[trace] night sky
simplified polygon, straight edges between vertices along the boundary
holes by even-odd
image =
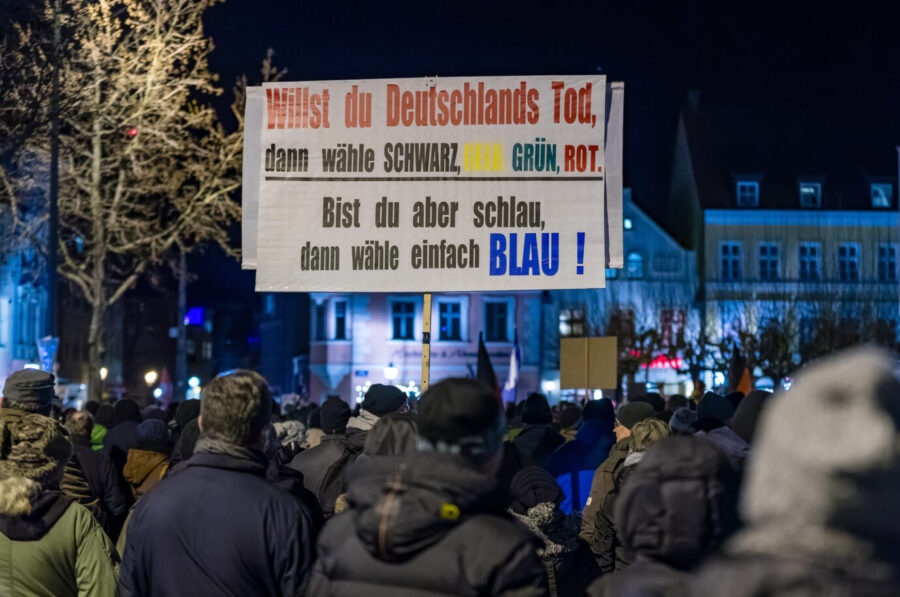
[[[208,10],[207,30],[217,44],[210,61],[227,89],[241,72],[257,84],[260,62],[268,46],[276,51],[276,64],[288,69],[287,80],[484,75],[572,74],[601,72],[626,84],[625,185],[633,188],[635,201],[655,216],[664,213],[675,124],[689,88],[701,90],[701,103],[793,107],[800,111],[812,103],[834,117],[821,125],[835,128],[835,136],[853,134],[891,154],[900,141],[900,40],[900,2],[815,3],[786,0],[774,2],[639,1],[554,2],[530,0],[514,2],[407,1],[375,2],[229,0]],[[210,290],[225,281],[231,295],[252,296],[252,274],[244,274],[237,283],[237,265],[223,265],[211,250],[207,259],[195,260],[195,269]]]

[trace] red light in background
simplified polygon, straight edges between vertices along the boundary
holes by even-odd
[[[675,369],[679,369],[683,368],[684,362],[682,358],[669,358],[663,355],[660,355],[651,361],[649,365],[650,369],[662,369],[666,368]],[[647,364],[642,364],[640,368],[646,368]]]

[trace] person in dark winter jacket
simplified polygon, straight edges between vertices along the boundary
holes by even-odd
[[[349,443],[358,444],[361,449],[365,442],[365,435],[381,417],[400,411],[407,406],[407,396],[398,388],[392,385],[374,384],[367,391],[363,400],[359,415],[351,418],[347,425],[347,439]]]
[[[582,410],[579,406],[573,405],[562,408],[559,417],[560,433],[567,443],[575,439],[582,422]]]
[[[720,558],[711,559],[703,566],[692,588],[692,596],[725,595],[732,597],[819,597],[826,595],[869,597],[900,595],[900,528],[895,522],[900,516],[900,387],[895,373],[894,356],[873,348],[858,348],[820,362],[798,375],[791,390],[772,399],[763,414],[744,483],[740,508],[745,526],[725,544]]]
[[[0,418],[0,596],[110,597],[115,589],[117,560],[110,540],[89,511],[58,490],[65,463],[70,459],[72,451],[67,432],[59,423],[45,416],[7,407],[16,404],[4,387],[4,408],[7,416]]]
[[[615,507],[615,521],[624,545],[634,553],[634,561],[627,568],[602,577],[590,587],[590,597],[616,597],[622,595],[651,595],[659,597],[682,597],[686,595],[692,572],[706,555],[718,547],[737,527],[737,475],[719,449],[711,442],[704,438],[675,437],[665,439],[650,447],[622,490]]]
[[[351,453],[345,450],[345,435],[347,424],[350,418],[350,409],[346,402],[335,396],[330,396],[320,407],[320,420],[324,433],[318,446],[302,452],[293,458],[288,466],[302,473],[305,487],[317,497],[321,508],[326,517],[330,516],[334,513],[335,501],[345,490],[343,471]]]
[[[551,454],[566,441],[552,425],[553,417],[552,412],[546,398],[542,394],[531,393],[524,403],[522,414],[524,426],[513,441],[526,463],[546,467]]]
[[[723,426],[730,420],[734,413],[734,407],[728,400],[720,395],[713,392],[706,392],[697,407],[697,421],[694,426],[699,430],[708,432]]]
[[[590,547],[602,573],[623,569],[633,561],[634,554],[622,541],[614,522],[614,509],[620,494],[650,446],[668,436],[668,426],[654,417],[650,417],[635,424],[631,430],[628,454],[614,475],[612,488],[602,499],[601,505],[594,520],[594,530]]]
[[[673,412],[668,422],[670,430],[672,435],[678,435],[687,436],[694,435],[696,430],[694,426],[697,420],[697,414],[688,407],[681,407]]]
[[[763,410],[768,402],[774,396],[771,392],[759,390],[754,390],[749,393],[740,403],[735,411],[730,424],[731,429],[749,445],[752,445],[758,421]]]
[[[120,483],[116,476],[113,464],[108,456],[91,448],[90,441],[93,425],[92,416],[86,411],[76,411],[66,419],[65,427],[69,432],[73,450],[72,460],[76,460],[78,470],[82,471],[88,491],[80,491],[78,497],[66,491],[67,484],[66,473],[61,486],[64,492],[89,509],[114,542],[128,509],[128,500],[122,492]],[[80,485],[80,479],[75,479],[76,484]]]
[[[318,556],[309,593],[318,597],[339,596],[455,595],[462,596],[488,595],[525,597],[545,595],[544,572],[536,552],[536,541],[528,531],[505,514],[506,502],[493,478],[502,457],[501,445],[505,425],[494,393],[474,379],[449,379],[434,385],[423,395],[419,410],[420,451],[406,458],[379,457],[355,464],[348,494],[349,510],[327,523],[318,543]]]
[[[111,459],[116,467],[117,472],[121,474],[126,463],[128,451],[136,446],[137,440],[137,426],[141,420],[139,407],[132,399],[122,399],[114,405],[115,425],[109,429],[104,439],[104,451]]]
[[[629,452],[631,441],[631,429],[639,422],[654,416],[653,408],[649,404],[641,402],[629,402],[620,406],[616,414],[614,430],[616,438],[616,444],[610,449],[609,456],[596,470],[592,479],[590,492],[582,512],[582,525],[580,536],[588,545],[592,543],[597,515],[607,495],[615,489],[617,476]]]
[[[134,498],[139,499],[151,489],[156,486],[163,477],[169,465],[169,458],[171,450],[168,440],[168,427],[163,421],[156,419],[147,419],[138,425],[136,431],[136,447],[129,451],[123,473],[124,478],[130,485]]]
[[[609,399],[604,399],[588,402],[582,414],[583,422],[574,440],[559,447],[550,457],[547,468],[556,479],[565,494],[565,498],[560,507],[563,512],[568,513],[582,510],[589,496],[591,484],[595,470],[605,461],[611,448],[615,443],[614,425],[615,413],[612,403]]]
[[[238,370],[218,375],[203,388],[199,423],[202,434],[192,458],[183,462],[137,503],[130,521],[117,594],[121,596],[217,595],[228,596],[268,595],[291,596],[303,594],[314,556],[312,525],[307,509],[294,495],[266,482],[267,462],[263,452],[269,432],[272,397],[265,380],[254,371]]]
[[[96,451],[102,451],[105,437],[109,430],[114,424],[114,408],[109,404],[105,403],[99,405],[94,416],[94,428],[91,439],[92,449]]]
[[[537,466],[530,466],[522,469],[511,481],[509,512],[527,527],[543,544],[537,551],[546,569],[549,595],[553,597],[573,595],[582,595],[591,581],[599,572],[590,551],[584,543],[579,540],[580,518],[577,513],[567,515],[558,507],[566,497],[549,472]]]

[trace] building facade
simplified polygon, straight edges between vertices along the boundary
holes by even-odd
[[[368,384],[391,383],[417,391],[421,380],[421,352],[423,313],[423,296],[416,294],[344,294],[312,293],[310,297],[309,397],[317,401],[327,394],[336,394],[346,399],[360,399]],[[473,377],[476,371],[479,333],[484,333],[484,340],[500,385],[506,381],[511,353],[517,337],[522,356],[517,385],[517,398],[521,399],[539,387],[538,358],[540,344],[541,292],[511,292],[507,293],[442,293],[433,295],[431,315],[431,356],[430,379],[434,382],[450,377]]]
[[[621,390],[632,393],[655,390],[671,393],[690,391],[690,379],[685,362],[679,355],[678,343],[698,325],[696,254],[682,247],[632,200],[631,189],[625,189],[623,195],[623,243],[625,266],[620,270],[607,270],[606,289],[551,291],[546,311],[544,354],[547,364],[542,384],[546,392],[556,397],[559,378],[559,339],[567,337],[615,335],[619,337]]]
[[[894,149],[854,143],[852,133],[842,134],[838,123],[826,128],[827,116],[814,111],[701,107],[695,95],[679,119],[673,166],[670,201],[672,230],[684,243],[697,251],[701,323],[705,338],[713,344],[733,342],[761,366],[755,373],[779,377],[791,366],[858,342],[876,342],[896,349],[898,313],[898,212]]]

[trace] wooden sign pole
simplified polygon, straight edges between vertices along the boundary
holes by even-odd
[[[422,353],[421,376],[421,392],[423,393],[429,388],[430,370],[430,347],[432,299],[431,293],[424,293],[424,299]]]

